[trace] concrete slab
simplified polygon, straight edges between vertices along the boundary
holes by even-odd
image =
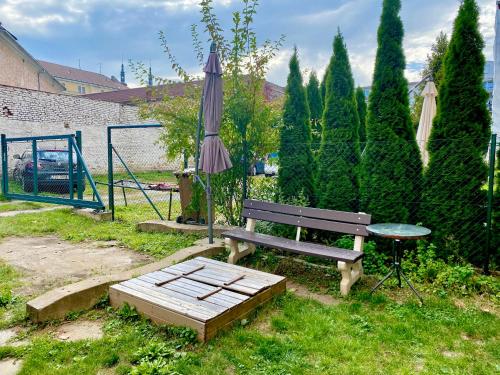
[[[0,347],[3,346],[8,345],[9,341],[15,337],[18,333],[18,329],[14,328],[7,328],[9,329],[0,330]]]
[[[89,339],[94,341],[103,337],[102,322],[98,321],[83,321],[77,321],[64,324],[58,327],[54,333],[55,337],[59,340],[64,341],[76,341]]]
[[[206,236],[208,233],[208,227],[204,225],[198,225],[182,224],[172,221],[150,220],[152,221],[141,222],[136,225],[136,229],[140,231],[147,232],[179,233],[192,234],[196,234]],[[230,230],[236,228],[230,226],[214,225],[214,236],[220,237],[222,232]]]
[[[81,209],[73,209],[73,212],[78,215],[81,216],[85,217],[90,218],[96,221],[111,221],[112,217],[112,216],[111,212],[107,211],[96,211],[90,208],[83,208]]]
[[[58,319],[62,318],[69,312],[90,309],[97,303],[102,296],[108,292],[108,287],[113,284],[167,267],[174,264],[196,256],[211,256],[216,255],[225,250],[225,246],[223,240],[219,239],[215,239],[213,244],[208,244],[206,238],[196,242],[194,246],[182,249],[171,255],[157,262],[152,263],[127,271],[104,276],[92,277],[73,284],[61,287],[50,291],[28,302],[26,306],[28,316],[34,322],[41,322],[53,319]]]
[[[14,359],[6,359],[8,360],[4,360],[0,361],[0,374],[3,375],[15,375],[19,373],[21,369],[22,365],[22,360]]]

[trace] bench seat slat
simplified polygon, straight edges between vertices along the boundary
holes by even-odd
[[[239,241],[250,242],[262,246],[278,249],[303,255],[315,256],[333,260],[342,261],[350,263],[356,262],[363,257],[363,253],[359,251],[355,251],[338,248],[317,244],[305,242],[301,242],[284,238],[246,231],[242,229],[236,229],[224,232],[221,236]]]
[[[369,236],[365,225],[352,224],[348,223],[323,220],[321,219],[315,219],[307,217],[297,216],[261,210],[245,208],[243,211],[243,217],[272,222],[297,226],[316,229],[363,236]]]
[[[371,222],[371,215],[363,213],[357,213],[332,210],[297,206],[248,199],[244,201],[244,208],[266,211],[290,215],[312,218],[313,219],[318,219],[356,224],[369,225]]]

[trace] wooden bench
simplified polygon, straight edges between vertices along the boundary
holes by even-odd
[[[340,290],[342,295],[347,295],[351,287],[362,275],[362,263],[364,238],[369,235],[365,227],[371,223],[371,215],[360,213],[347,212],[279,204],[253,200],[245,200],[242,216],[247,218],[246,229],[241,228],[223,232],[222,235],[231,251],[228,259],[228,263],[234,264],[241,258],[254,252],[257,245],[303,255],[320,257],[337,261],[338,268],[342,275]],[[308,228],[353,235],[355,236],[353,250],[340,248],[300,241],[301,228]],[[293,240],[254,232],[256,220],[292,225],[297,227],[296,239]],[[238,246],[239,241],[247,243],[247,248],[240,250]]]

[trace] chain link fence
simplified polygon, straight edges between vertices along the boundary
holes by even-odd
[[[490,225],[490,218],[498,208],[493,198],[495,181],[494,157],[500,147],[491,140],[483,157],[470,157],[470,141],[445,140],[435,144],[436,148],[444,146],[454,151],[437,157],[426,166],[422,166],[419,149],[414,142],[399,145],[386,141],[380,141],[371,145],[372,149],[358,148],[350,142],[337,142],[319,147],[311,163],[304,163],[304,144],[287,145],[288,157],[266,161],[266,171],[276,171],[271,178],[260,176],[250,177],[249,198],[345,211],[365,212],[371,214],[373,223],[396,222],[422,225],[431,229],[432,233],[428,240],[436,245],[441,256],[457,262],[466,261],[487,269],[490,264],[492,268],[497,268],[499,260],[496,235]],[[378,240],[380,251],[389,250],[387,242]],[[409,241],[407,247],[415,247],[416,243]],[[295,186],[291,195],[289,186]]]
[[[160,125],[117,125],[108,128],[108,146],[104,153],[108,155],[108,169],[96,177],[98,187],[107,206],[115,211],[115,218],[119,220],[121,216],[133,217],[135,221],[156,220],[175,220],[180,214],[180,206],[177,179],[173,173],[180,168],[180,161],[167,161],[164,147],[159,140],[162,130]],[[108,187],[110,183],[114,184],[111,194]]]

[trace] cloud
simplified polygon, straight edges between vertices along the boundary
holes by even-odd
[[[137,61],[152,61],[153,73],[166,77],[173,75],[170,64],[166,59],[158,40],[158,30],[165,30],[171,47],[179,62],[189,70],[195,72],[199,70],[191,41],[190,25],[199,21],[198,0],[0,0],[0,21],[20,39],[20,43],[37,58],[75,66],[80,58],[82,66],[97,71],[101,62],[104,74],[118,76],[122,58]],[[371,85],[377,44],[377,31],[383,0],[265,0],[260,2],[254,25],[260,41],[267,38],[275,39],[282,34],[286,35],[285,45],[270,63],[268,75],[269,80],[282,85],[286,84],[288,64],[294,45],[298,47],[301,66],[306,76],[313,69],[321,80],[331,55],[333,38],[339,26],[346,41],[356,85]],[[450,35],[459,5],[459,0],[407,0],[402,2],[401,17],[405,28],[404,49],[407,64],[406,77],[412,81],[418,79],[420,69],[437,35],[442,30]],[[487,58],[491,59],[493,49],[495,4],[493,0],[477,0],[481,10],[480,26],[486,43],[485,53]],[[215,11],[223,28],[228,31],[232,24],[232,11],[241,10],[241,0],[214,0]],[[207,35],[201,35],[201,41],[208,47]],[[127,80],[134,82],[132,74],[127,71]]]
[[[1,21],[17,34],[22,35],[30,35],[34,33],[53,34],[58,26],[69,24],[91,26],[90,19],[90,14],[108,9],[120,10],[124,13],[134,14],[137,10],[158,10],[166,14],[178,12],[188,12],[199,7],[199,0],[109,0],[104,3],[102,0],[18,0],[3,0],[0,6]],[[233,0],[215,0],[214,4],[226,7],[230,6]]]

